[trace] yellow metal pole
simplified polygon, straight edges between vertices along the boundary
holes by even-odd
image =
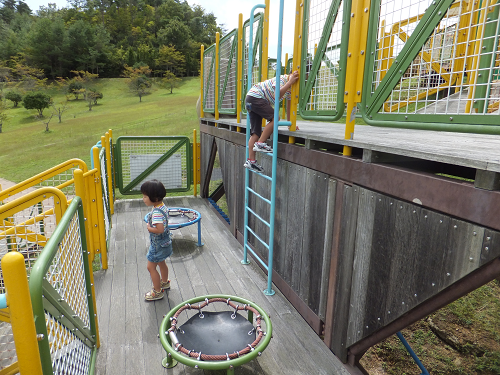
[[[268,50],[269,25],[269,20],[270,0],[265,0],[264,17],[263,26],[261,47],[262,51],[262,58],[260,62],[261,66],[261,81],[264,81],[268,79],[269,75]],[[267,123],[266,119],[262,118],[262,127],[265,127]]]
[[[466,106],[465,113],[471,113],[473,108],[473,102],[475,94],[476,89],[476,85],[478,70],[479,61],[482,48],[483,40],[484,27],[485,23],[486,15],[488,11],[489,1],[487,0],[484,7],[481,11],[477,29],[477,34],[475,34],[474,49],[474,55],[472,59],[472,66],[470,71],[468,75],[469,77],[469,85],[468,100]]]
[[[204,117],[203,105],[204,95],[203,96],[204,90],[204,45],[201,45],[200,50],[200,101],[200,118]]]
[[[314,109],[314,88],[312,88],[311,92],[310,109],[312,112]],[[316,56],[317,50],[317,43],[315,43],[314,51],[314,55],[313,58],[317,57]]]
[[[78,169],[74,171],[75,189],[75,194],[81,198],[84,210],[85,222],[85,227],[88,257],[87,259],[89,263],[90,277],[92,291],[92,295],[94,308],[94,312],[97,312],[95,297],[94,280],[92,269],[92,262],[94,258],[94,247],[92,231],[92,222],[90,212],[91,211],[89,199],[87,195],[88,188],[86,188],[86,183],[84,174],[82,170]],[[96,342],[98,348],[100,346],[98,324],[98,320],[96,315],[95,319],[96,329]],[[86,173],[87,175],[92,177],[92,171]],[[95,154],[93,159],[96,160]]]
[[[349,35],[348,56],[346,76],[346,89],[344,94],[344,100],[347,104],[347,110],[345,134],[345,139],[353,139],[354,135],[355,118],[356,110],[356,104],[359,100],[361,92],[357,89],[358,81],[358,76],[363,68],[362,64],[359,64],[361,53],[364,55],[364,48],[366,47],[361,44],[363,24],[363,19],[367,23],[368,17],[363,17],[363,10],[364,0],[353,0]],[[343,154],[346,156],[352,156],[352,148],[349,146],[343,146]],[[366,37],[365,42],[366,45]]]
[[[215,116],[215,120],[219,120],[219,108],[218,110],[219,104],[219,55],[220,39],[220,35],[217,31],[216,35],[215,66],[214,79],[215,99],[214,110]]]
[[[286,100],[283,100],[282,111],[282,116],[280,116],[284,119],[286,119]],[[288,60],[288,53],[285,54],[284,72],[287,74],[291,73],[286,71]]]
[[[85,225],[86,239],[90,262],[92,262],[94,258],[94,251],[93,232],[91,226],[90,206],[86,192],[88,191],[85,186],[84,173],[81,169],[74,170],[75,192],[76,196],[80,197],[82,201],[85,221]]]
[[[197,182],[198,184],[197,177],[197,146],[196,148],[197,140],[197,134],[196,129],[193,129],[193,141],[192,145],[193,155],[193,177],[194,193],[193,191],[195,198],[197,195]]]
[[[262,50],[262,60],[261,62],[262,66],[261,81],[267,80],[269,76],[268,68],[268,60],[269,52],[268,54],[269,40],[269,24],[270,4],[270,0],[265,0],[264,19],[263,27],[262,42],[261,46]]]
[[[19,371],[22,375],[27,374],[33,375],[42,374],[42,369],[33,314],[26,269],[23,255],[17,252],[8,252],[1,260],[1,266],[4,278],[6,293],[7,304],[10,312],[10,318],[16,353],[18,359]]]
[[[240,124],[241,122],[242,95],[242,79],[243,63],[242,59],[243,41],[243,14],[241,12],[238,19],[238,31],[237,38],[238,36],[237,53],[237,88],[236,86],[237,94],[237,106],[236,110],[237,116],[237,123]],[[237,132],[241,131],[241,127],[237,127]]]
[[[108,199],[110,208],[110,215],[114,214],[114,209],[112,180],[111,155],[111,143],[110,141],[111,137],[110,132],[105,132],[106,146],[105,150],[106,154],[106,161],[107,177],[107,181],[103,182],[107,184]],[[112,223],[110,219],[110,227]]]
[[[300,70],[302,47],[302,37],[303,11],[303,5],[302,0],[296,0],[295,28],[294,43],[293,61],[292,68],[292,72],[298,70],[300,75]],[[299,101],[300,89],[300,85],[299,80],[291,87],[290,120],[291,122],[290,131],[296,131],[297,109]],[[289,143],[295,143],[295,137],[290,136],[289,139]]]
[[[107,247],[104,218],[104,203],[102,197],[102,193],[101,176],[102,176],[100,163],[97,163],[97,169],[95,181],[96,193],[97,217],[98,221],[97,226],[99,234],[100,244],[100,249],[102,265],[103,269],[108,269],[107,252]],[[94,160],[98,160],[99,154],[99,149],[94,146],[93,149]]]

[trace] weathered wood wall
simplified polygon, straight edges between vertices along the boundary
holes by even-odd
[[[397,319],[472,272],[500,256],[500,232],[486,228],[359,185],[352,181],[346,181],[334,175],[309,168],[307,160],[300,164],[282,158],[278,160],[273,269],[285,286],[284,293],[305,316],[311,311],[322,322],[327,322],[324,328],[332,351],[346,361],[348,348]],[[243,166],[245,158],[244,135],[226,130],[213,130],[202,133],[202,182],[210,169],[208,158],[212,155],[206,148],[217,149],[221,166],[233,233],[241,238],[244,228],[244,186],[245,170]],[[250,187],[267,198],[270,198],[270,182],[251,173]],[[249,207],[265,220],[269,220],[269,204],[255,199],[250,193]],[[268,238],[268,227],[250,214],[249,227],[262,238]],[[249,241],[263,260],[268,260],[267,248],[250,235]],[[266,171],[271,171],[271,158],[266,155],[258,155],[260,163]],[[332,154],[332,163],[339,157]]]

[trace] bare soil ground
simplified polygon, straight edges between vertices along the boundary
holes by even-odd
[[[500,375],[500,282],[495,280],[402,331],[403,335],[410,344],[429,373],[433,375],[443,374],[450,375],[470,375],[474,374],[489,375]],[[369,350],[361,360],[361,364],[370,375],[419,375],[423,372],[416,365],[398,338],[394,335]]]

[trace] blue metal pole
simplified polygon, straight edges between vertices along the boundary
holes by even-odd
[[[274,232],[276,188],[277,155],[278,141],[279,112],[280,94],[281,59],[282,51],[282,41],[283,19],[284,0],[280,0],[278,35],[277,61],[276,72],[275,100],[274,111],[273,136],[272,176],[271,201],[270,219],[269,242],[268,269],[268,283],[267,290],[263,291],[267,295],[274,295],[275,292],[272,289],[273,255],[274,245]]]
[[[257,4],[252,8],[250,16],[249,46],[248,51],[249,51],[248,62],[248,68],[247,89],[250,89],[252,85],[253,57],[253,33],[254,13],[256,9],[261,8],[265,8],[265,4]],[[249,264],[247,250],[246,245],[248,242],[248,233],[247,229],[248,225],[248,213],[247,206],[248,208],[249,195],[247,187],[249,186],[249,175],[250,171],[245,167],[245,202],[244,225],[244,253],[243,260],[240,262],[243,264]],[[246,121],[246,160],[248,160],[249,155],[248,144],[250,137],[250,118],[247,112]]]
[[[409,344],[400,332],[397,332],[397,335],[400,340],[403,344],[417,365],[422,371],[422,375],[430,375],[429,373],[419,359]]]

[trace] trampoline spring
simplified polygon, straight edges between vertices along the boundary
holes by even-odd
[[[197,358],[198,362],[199,361],[201,360],[201,356],[202,354],[200,350],[198,357]]]
[[[226,302],[226,303],[228,306],[231,299],[229,297]]]
[[[253,348],[251,344],[247,344],[247,346],[249,346],[251,351],[254,351],[255,350],[254,346]]]
[[[209,303],[209,302],[208,298],[205,298],[206,305],[210,304]]]
[[[247,310],[247,304],[244,304],[242,308],[243,310]]]
[[[191,304],[187,303],[185,306],[190,309],[191,309]]]
[[[238,351],[236,352],[238,359],[240,356],[240,352]]]
[[[229,361],[230,359],[228,353],[226,353],[226,360]]]
[[[193,352],[193,350],[188,350],[187,356],[189,357],[191,355],[189,354]]]
[[[202,311],[200,310],[199,318],[202,319],[204,318],[204,315]]]
[[[253,328],[251,328],[253,329],[249,331],[248,334],[248,335],[252,335],[255,331],[255,327]]]
[[[236,305],[236,306],[235,310],[231,316],[232,317],[230,318],[234,320],[236,318],[236,314],[238,310],[239,305]]]

